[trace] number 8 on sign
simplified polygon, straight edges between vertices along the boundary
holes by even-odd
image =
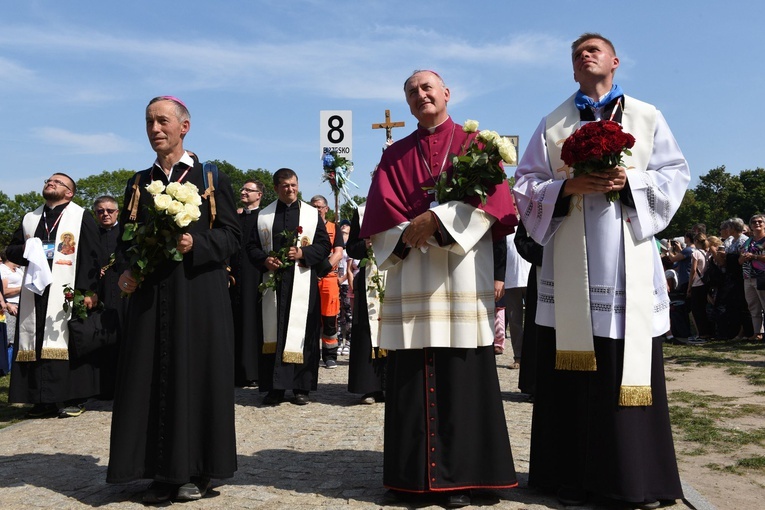
[[[352,112],[349,110],[338,110],[334,111],[320,111],[320,153],[323,154],[333,151],[347,159],[352,159]]]

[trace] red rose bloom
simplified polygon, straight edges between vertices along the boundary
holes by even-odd
[[[565,164],[574,169],[574,176],[610,169],[623,164],[622,154],[630,154],[629,149],[634,146],[635,140],[632,135],[623,131],[621,124],[608,120],[587,123],[566,139],[561,150],[561,157]],[[608,201],[614,201],[618,196],[618,192],[607,192]]]

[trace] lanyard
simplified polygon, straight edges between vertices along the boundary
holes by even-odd
[[[65,212],[66,208],[64,208],[55,221],[49,230],[47,223],[46,213],[44,209],[42,214],[44,226],[46,231],[46,240],[50,240],[50,233],[55,230],[58,223]]]
[[[192,167],[188,167],[181,175],[176,182],[181,183],[188,173],[191,168]],[[154,179],[154,174],[152,170],[151,175],[151,180],[153,183]],[[170,183],[170,179],[168,175],[168,180]],[[173,169],[175,166],[174,164]],[[176,165],[178,164],[177,162]],[[171,172],[172,174],[172,169]]]

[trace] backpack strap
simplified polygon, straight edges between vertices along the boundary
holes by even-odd
[[[204,198],[209,199],[210,209],[210,222],[209,227],[212,228],[217,213],[214,192],[218,182],[218,168],[216,164],[210,161],[203,162],[203,175],[205,190],[201,197]]]
[[[131,221],[136,221],[139,204],[140,196],[140,189],[139,185],[140,181],[140,173],[137,173],[134,182],[132,186],[133,191],[130,202],[128,208],[130,212],[129,219]]]

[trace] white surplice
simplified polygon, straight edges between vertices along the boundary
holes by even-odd
[[[583,199],[587,261],[590,291],[592,329],[595,336],[623,339],[625,335],[625,278],[622,221],[622,209],[608,203],[604,194],[586,194]],[[517,170],[514,191],[522,220],[532,238],[545,247],[539,287],[536,323],[555,328],[555,317],[553,260],[555,233],[565,217],[553,217],[553,211],[564,180],[556,179],[551,168],[545,138],[546,119],[543,119],[531,139]],[[653,146],[648,165],[644,172],[627,171],[627,178],[636,207],[625,207],[633,230],[637,239],[646,239],[665,229],[682,200],[690,178],[689,167],[663,116],[657,111]],[[669,299],[667,295],[665,278],[658,251],[654,250],[651,259],[644,262],[653,266],[653,335],[658,336],[669,330]]]
[[[385,296],[382,306],[382,322],[380,336],[380,347],[391,350],[442,347],[473,348],[492,345],[494,338],[493,256],[491,226],[496,219],[482,210],[461,202],[449,202],[431,208],[455,242],[440,248],[432,237],[426,251],[411,249],[404,261],[392,253],[409,221],[371,237],[374,251],[381,270],[386,270]]]

